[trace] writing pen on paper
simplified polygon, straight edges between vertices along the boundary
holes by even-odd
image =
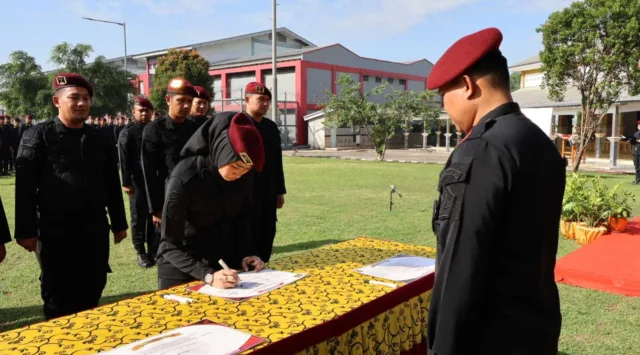
[[[368,280],[366,281],[370,284],[376,285],[385,286],[393,288],[397,288],[397,285],[392,283],[380,282],[381,281],[372,280]]]
[[[225,262],[221,259],[219,259],[218,263],[222,266],[224,270],[231,270]],[[239,285],[240,287],[244,287],[240,284]],[[240,281],[241,281],[239,277],[238,275],[239,282]]]

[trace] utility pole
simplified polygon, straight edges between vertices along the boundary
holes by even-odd
[[[272,75],[273,79],[272,90],[272,118],[275,122],[279,122],[279,113],[277,87],[277,58],[276,45],[277,41],[276,12],[276,6],[277,8],[276,0],[272,0]]]

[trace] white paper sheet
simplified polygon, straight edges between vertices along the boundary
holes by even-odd
[[[377,277],[398,282],[410,282],[429,274],[435,272],[435,259],[423,257],[400,254],[393,257],[353,270],[359,273],[370,276]]]
[[[279,288],[302,279],[307,274],[298,274],[287,272],[266,269],[259,272],[249,272],[239,273],[240,281],[233,289],[221,289],[206,285],[200,285],[188,288],[190,290],[208,295],[232,300],[239,301],[258,296],[265,293]]]
[[[115,355],[220,355],[230,355],[237,354],[264,341],[249,334],[224,326],[216,324],[203,324],[199,325],[191,325],[179,328],[126,345],[114,349],[100,354]]]

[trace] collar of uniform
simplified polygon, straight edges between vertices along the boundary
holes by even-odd
[[[499,117],[518,112],[520,112],[520,108],[518,103],[514,102],[508,102],[497,107],[482,117],[476,126],[474,126],[468,136],[463,140],[475,138],[481,136],[492,123]]]

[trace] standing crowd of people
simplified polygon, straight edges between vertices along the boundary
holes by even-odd
[[[249,83],[246,92],[246,110],[239,112],[224,112],[211,117],[206,116],[212,99],[208,91],[181,78],[172,79],[167,86],[167,115],[157,116],[149,99],[135,96],[132,112],[134,120],[127,125],[125,116],[93,118],[89,116],[94,87],[84,78],[76,73],[61,73],[55,77],[53,102],[58,110],[57,117],[19,131],[22,138],[7,135],[8,152],[15,151],[15,239],[26,251],[35,252],[41,269],[40,284],[45,318],[50,319],[97,307],[111,270],[109,264],[110,232],[116,245],[126,238],[128,227],[122,191],[129,197],[131,234],[139,265],[148,268],[158,264],[158,288],[165,288],[199,279],[217,287],[233,287],[239,280],[236,271],[222,270],[217,261],[221,258],[237,269],[260,271],[270,258],[276,230],[276,210],[284,205],[284,181],[280,133],[275,123],[264,116],[270,107],[271,93],[262,83]],[[0,262],[6,254],[4,244],[11,239],[4,213],[0,219]],[[83,287],[75,287],[78,279],[83,280]],[[68,277],[68,270],[74,270],[74,278]]]
[[[239,281],[237,270],[262,270],[270,258],[276,229],[277,209],[284,205],[285,188],[280,137],[277,124],[265,117],[271,103],[271,93],[261,82],[247,84],[244,112],[225,112],[206,118],[210,97],[206,90],[177,77],[168,83],[166,99],[168,113],[152,121],[153,105],[145,97],[137,97],[133,109],[134,123],[123,127],[116,142],[86,122],[93,94],[91,84],[78,75],[66,72],[55,77],[53,101],[59,116],[24,131],[16,155],[15,240],[28,251],[35,251],[41,266],[41,287],[46,319],[84,310],[98,304],[109,270],[109,232],[117,244],[125,238],[128,230],[121,187],[130,198],[133,242],[141,267],[157,265],[160,290],[198,279],[218,288],[233,288]],[[503,36],[498,29],[490,28],[465,36],[453,44],[435,64],[427,80],[427,89],[437,90],[453,123],[465,136],[452,153],[438,178],[439,197],[434,203],[431,225],[437,239],[436,275],[428,315],[428,349],[430,354],[557,354],[561,324],[560,301],[554,278],[560,217],[567,163],[543,131],[526,117],[511,97],[507,60],[499,49]],[[0,218],[0,235],[8,242],[8,224]],[[222,259],[232,268],[221,270],[217,260]],[[122,179],[118,171],[118,154]]]

